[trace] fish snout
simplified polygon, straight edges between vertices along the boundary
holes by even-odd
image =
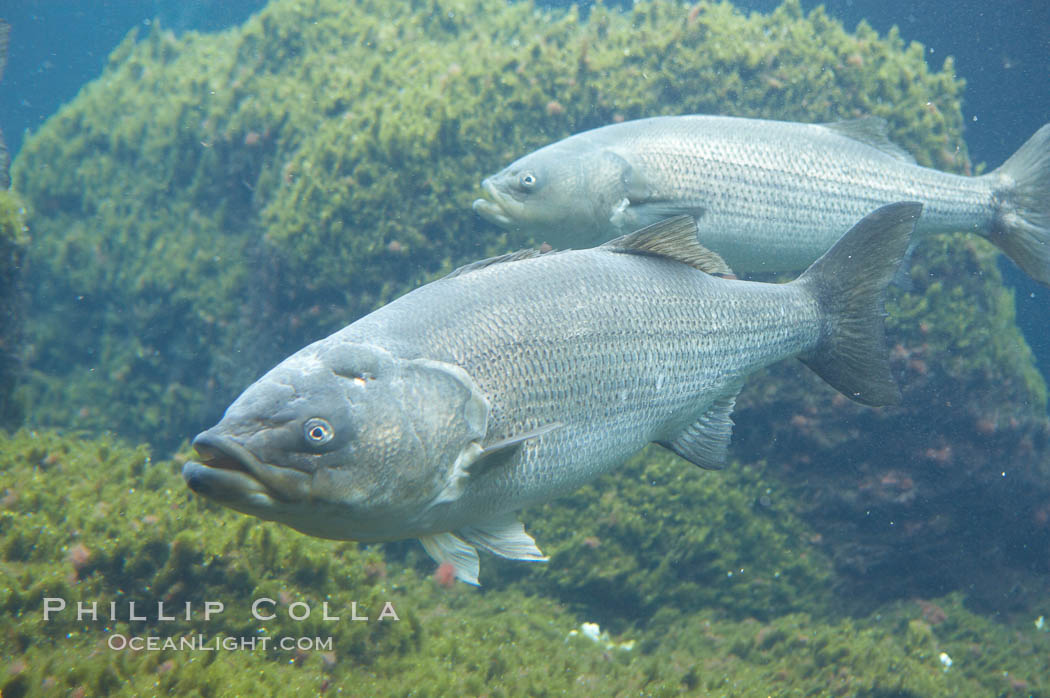
[[[489,198],[478,198],[472,204],[473,210],[484,219],[501,227],[507,228],[514,225],[514,220],[507,214],[507,197],[500,191],[494,176],[485,178],[481,185]]]
[[[251,472],[244,461],[245,454],[243,448],[235,448],[233,443],[228,439],[218,435],[213,428],[200,433],[193,439],[192,446],[197,454],[200,464],[213,468],[235,471]]]
[[[214,479],[209,478],[206,467],[195,461],[187,461],[183,466],[182,471],[182,475],[187,486],[191,491],[199,495],[206,496],[211,496],[213,492],[211,485],[214,481]]]

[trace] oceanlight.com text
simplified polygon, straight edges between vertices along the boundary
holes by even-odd
[[[200,634],[177,637],[126,635],[115,633],[108,637],[107,644],[110,649],[116,651],[130,650],[135,651],[233,651],[245,650],[250,651],[260,650],[265,651],[273,649],[291,652],[320,651],[333,651],[333,641],[331,637],[294,637],[290,636],[274,637],[267,636],[247,637],[206,637]]]

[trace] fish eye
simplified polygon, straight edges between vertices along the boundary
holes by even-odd
[[[535,187],[537,183],[537,177],[531,172],[526,172],[520,176],[519,181],[520,184],[523,189],[531,189]]]
[[[327,443],[334,437],[334,431],[330,423],[321,418],[311,418],[304,423],[304,434],[308,443],[314,446],[319,446]]]

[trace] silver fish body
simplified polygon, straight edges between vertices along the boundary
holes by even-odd
[[[700,271],[728,271],[720,260],[696,243],[693,219],[675,218],[591,250],[517,254],[476,263],[416,290],[289,357],[244,391],[218,424],[194,439],[200,459],[186,463],[183,474],[191,489],[239,511],[282,522],[316,536],[371,541],[419,537],[433,558],[453,564],[460,579],[477,583],[477,546],[515,559],[545,559],[513,514],[523,507],[564,494],[616,466],[651,442],[660,442],[699,466],[720,468],[729,444],[733,401],[747,375],[762,367],[795,355],[852,398],[871,404],[888,404],[898,396],[882,345],[881,296],[905,249],[921,206],[901,203],[870,215],[797,281],[779,286],[726,279]]]
[[[1050,124],[1042,128],[1004,167],[981,177],[966,177],[923,167],[887,139],[885,122],[876,117],[828,124],[808,124],[729,117],[692,115],[641,119],[611,125],[580,133],[530,153],[482,183],[489,198],[474,201],[474,210],[496,224],[533,234],[556,246],[588,246],[673,215],[690,214],[702,219],[702,243],[720,254],[737,273],[798,271],[824,253],[853,223],[878,206],[907,199],[924,203],[924,213],[915,230],[918,234],[967,231],[988,237],[1038,281],[1050,285]]]

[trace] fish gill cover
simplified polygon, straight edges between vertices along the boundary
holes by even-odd
[[[46,594],[109,598],[130,587],[178,601],[288,594],[368,601],[393,591],[418,613],[410,626],[349,628],[338,642],[339,659],[308,655],[309,681],[372,680],[392,693],[451,661],[476,667],[433,688],[479,693],[492,680],[557,690],[776,690],[785,677],[821,691],[831,684],[927,695],[976,694],[1002,685],[1001,665],[1046,690],[1024,652],[1005,658],[991,647],[1010,645],[951,597],[949,626],[905,619],[916,611],[903,602],[888,625],[804,619],[787,613],[826,614],[837,587],[859,599],[925,597],[960,590],[971,604],[1028,609],[1044,591],[1047,560],[1022,553],[1048,547],[1046,388],[1016,327],[990,244],[959,234],[924,241],[912,268],[913,289],[889,302],[892,355],[905,392],[905,407],[872,411],[847,405],[795,366],[781,366],[752,379],[738,402],[734,465],[707,476],[656,450],[563,500],[529,511],[528,523],[553,558],[539,570],[493,562],[485,593],[442,597],[419,579],[428,564],[407,544],[373,548],[314,540],[186,498],[174,466],[111,444],[21,433],[5,441],[4,471],[15,475],[0,520],[11,583],[3,598],[10,648],[35,652],[3,691],[50,678],[100,691],[115,686],[230,689],[257,669],[267,685],[286,686],[294,668],[245,654],[183,667],[186,655],[118,656],[108,663],[89,660],[97,635],[64,622],[43,631],[26,620]],[[528,244],[475,219],[469,208],[481,178],[522,153],[586,128],[654,114],[717,113],[805,121],[829,121],[872,114],[888,119],[893,139],[924,164],[958,172],[968,169],[959,103],[963,87],[948,61],[939,71],[926,66],[922,47],[860,26],[851,34],[819,10],[806,15],[791,1],[772,14],[743,16],[728,4],[640,3],[624,14],[598,5],[587,18],[489,0],[396,3],[275,2],[242,27],[219,34],[177,37],[155,25],[141,41],[134,33],[113,53],[104,74],[28,139],[13,167],[15,186],[27,203],[33,235],[27,284],[38,312],[27,317],[26,375],[16,394],[31,424],[108,430],[167,450],[214,420],[232,397],[279,358],[460,263]],[[641,636],[645,653],[613,663],[578,647],[553,668],[545,651],[577,614]],[[965,646],[974,631],[986,640],[982,658],[935,684],[936,641]],[[519,590],[541,593],[571,607],[530,606],[530,613],[497,614],[521,602]],[[700,671],[665,659],[676,652],[723,657]],[[139,523],[115,528],[101,500]],[[233,635],[256,631],[236,623],[217,630]],[[810,665],[792,658],[813,641]],[[59,500],[49,472],[65,482]]]

